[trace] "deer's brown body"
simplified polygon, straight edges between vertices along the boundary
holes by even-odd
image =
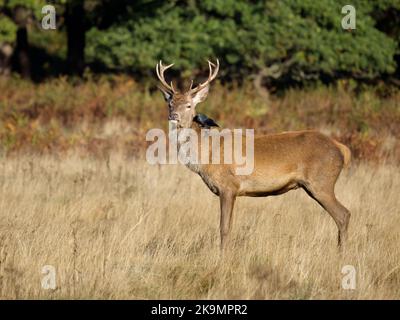
[[[235,164],[212,164],[200,165],[200,172],[208,177],[204,178],[213,181],[212,191],[219,196],[220,191],[227,189],[239,196],[261,196],[276,195],[300,187],[305,187],[310,184],[319,181],[324,183],[335,182],[349,156],[345,150],[345,146],[316,131],[299,131],[268,135],[256,136],[254,142],[255,160],[253,173],[249,175],[236,175],[234,170]]]
[[[235,164],[201,164],[188,167],[199,174],[211,191],[220,197],[221,215],[220,223],[221,241],[221,247],[225,249],[232,224],[232,214],[236,197],[241,196],[257,197],[283,194],[291,189],[302,188],[330,214],[337,225],[339,233],[338,241],[340,245],[347,232],[350,215],[349,211],[336,199],[334,189],[337,179],[343,167],[349,163],[351,153],[347,147],[323,134],[316,131],[299,131],[268,135],[256,136],[254,140],[254,171],[248,175],[235,175]],[[158,75],[164,86],[163,91],[170,108],[170,118],[178,122],[178,129],[198,126],[192,120],[195,114],[195,105],[204,100],[208,92],[208,84],[216,75],[218,68],[212,74],[212,67],[216,66],[210,63],[210,75],[208,80],[194,89],[194,92],[189,91],[183,94],[176,92],[173,87],[166,84],[163,75],[164,70],[160,62],[161,71],[157,70]]]

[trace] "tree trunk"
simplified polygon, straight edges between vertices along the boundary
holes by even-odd
[[[67,56],[68,74],[82,75],[85,64],[84,58],[85,38],[85,34],[86,28],[85,21],[84,0],[71,0],[67,2],[66,11],[67,42],[68,49]]]
[[[16,43],[14,55],[15,61],[16,66],[23,78],[31,78],[31,67],[29,50],[28,33],[27,29],[28,19],[28,11],[24,6],[19,6],[15,8],[14,15],[14,20],[18,26],[16,38]]]
[[[23,78],[30,78],[31,76],[30,60],[29,51],[28,35],[26,26],[22,27],[19,27],[17,31],[16,46],[16,52],[18,64],[18,66],[20,73]]]

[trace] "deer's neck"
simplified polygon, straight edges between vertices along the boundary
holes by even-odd
[[[177,143],[178,155],[185,156],[188,161],[184,164],[192,171],[200,174],[203,167],[201,159],[202,159],[202,150],[201,146],[202,144],[201,137],[202,133],[201,128],[198,124],[193,122],[190,130],[180,129],[177,130],[177,137],[178,135]],[[209,153],[205,156],[209,157]]]

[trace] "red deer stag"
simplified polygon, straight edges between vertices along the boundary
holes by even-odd
[[[210,190],[220,198],[220,223],[221,249],[225,250],[232,225],[232,213],[236,197],[241,196],[262,197],[272,195],[278,195],[300,187],[304,189],[310,197],[317,201],[332,217],[338,228],[338,246],[346,239],[350,213],[336,198],[334,191],[335,184],[342,169],[350,163],[351,153],[348,147],[321,133],[314,131],[295,131],[276,134],[254,136],[254,171],[248,175],[236,175],[234,170],[235,164],[201,164],[187,167],[199,174]],[[161,83],[160,88],[169,107],[169,120],[175,122],[178,131],[188,127],[198,130],[198,123],[192,120],[196,117],[196,105],[205,100],[208,94],[210,82],[216,78],[219,68],[219,60],[216,64],[209,62],[209,75],[206,81],[193,88],[192,83],[187,91],[181,92],[174,88],[172,81],[169,85],[164,77],[164,72],[174,64],[163,66],[161,60],[156,67],[157,76]]]

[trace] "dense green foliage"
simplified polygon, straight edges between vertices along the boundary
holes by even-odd
[[[15,41],[16,33],[17,28],[14,22],[9,18],[5,16],[0,16],[0,42],[5,42],[12,43]]]
[[[85,13],[82,32],[86,35],[84,57],[74,57],[86,61],[87,65],[98,71],[118,71],[134,73],[140,76],[152,76],[155,63],[160,59],[177,64],[175,69],[184,71],[183,77],[204,69],[205,60],[218,57],[222,65],[220,76],[227,80],[240,80],[259,74],[283,83],[312,81],[317,79],[328,82],[339,78],[376,79],[390,75],[399,78],[400,34],[400,0],[354,0],[352,4],[356,10],[356,30],[342,30],[341,22],[344,15],[341,11],[343,4],[333,0],[276,0],[272,1],[256,0],[175,0],[171,1],[145,0],[132,1],[126,0],[56,0],[52,2],[57,7],[58,28],[55,33],[64,35],[51,38],[49,33],[38,28],[41,16],[41,7],[45,2],[41,0],[0,0],[0,44],[6,42],[13,43],[16,38],[17,24],[12,14],[14,7],[23,5],[37,21],[30,29],[30,38],[33,45],[65,59],[68,45],[68,53],[75,43],[67,43],[65,33],[69,33],[65,23],[68,7],[83,5]],[[49,41],[54,38],[57,43]]]
[[[178,68],[189,70],[204,65],[205,58],[219,57],[223,64],[225,75],[236,78],[258,72],[266,67],[274,66],[277,71],[277,77],[287,80],[301,81],[312,78],[349,76],[359,78],[373,78],[381,74],[394,72],[396,68],[394,57],[399,39],[393,39],[376,28],[373,13],[385,11],[388,7],[400,9],[399,1],[355,1],[357,16],[356,30],[350,32],[342,29],[341,21],[344,16],[341,12],[342,5],[333,0],[313,1],[309,0],[254,1],[236,0],[204,0],[200,1],[177,1],[165,2],[148,10],[138,12],[127,10],[121,18],[104,30],[94,26],[88,33],[87,55],[90,61],[97,61],[111,69],[130,70],[146,74],[154,67],[154,62],[160,59],[175,62]]]

